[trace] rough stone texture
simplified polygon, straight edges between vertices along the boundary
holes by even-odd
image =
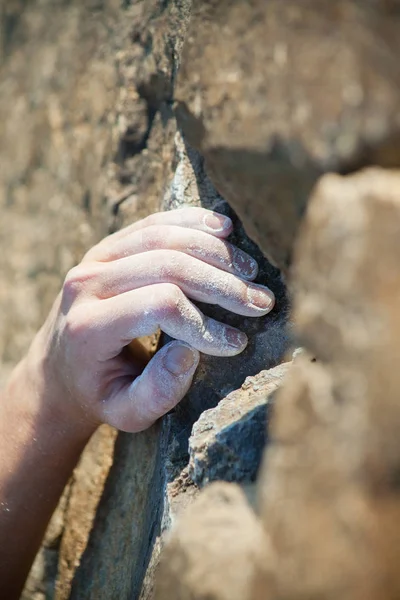
[[[154,573],[163,541],[165,531],[169,530],[183,510],[192,502],[198,491],[188,476],[188,442],[192,427],[205,409],[213,407],[231,391],[241,386],[248,374],[255,374],[280,362],[289,344],[287,328],[288,304],[285,288],[278,271],[268,263],[257,247],[246,235],[236,216],[216,190],[204,171],[204,161],[198,153],[187,145],[179,134],[175,135],[176,157],[176,170],[171,184],[165,193],[163,207],[169,209],[189,205],[201,205],[230,215],[234,222],[235,229],[231,237],[232,242],[258,259],[260,270],[257,281],[268,284],[276,294],[277,302],[275,310],[264,318],[252,319],[234,315],[218,307],[200,304],[201,309],[208,315],[238,327],[247,333],[250,341],[248,347],[240,356],[227,359],[203,356],[191,388],[186,397],[163,422],[160,440],[159,479],[163,484],[162,496],[149,498],[150,505],[159,503],[161,509],[159,519],[153,522],[157,532],[140,600],[152,599]]]
[[[105,219],[102,215],[102,197],[105,180],[102,165],[111,158],[109,113],[116,100],[116,79],[111,55],[105,56],[104,47],[109,41],[107,26],[113,24],[116,0],[105,2],[104,11],[97,11],[79,2],[57,2],[46,0],[41,2],[13,2],[4,7],[0,27],[3,37],[0,77],[0,204],[2,215],[0,226],[2,249],[0,256],[0,311],[8,317],[0,320],[0,361],[5,367],[18,361],[47,314],[67,270],[79,260],[86,248],[106,232]]]
[[[259,489],[259,508],[265,535],[238,552],[239,536],[232,535],[236,526],[225,514],[214,520],[215,499],[205,491],[178,524],[165,550],[159,574],[157,600],[173,597],[182,600],[235,598],[236,585],[241,597],[253,600],[302,600],[306,599],[333,600],[395,600],[400,594],[399,560],[400,546],[398,484],[400,408],[399,341],[400,334],[398,265],[400,258],[400,172],[374,168],[349,176],[327,175],[320,181],[311,201],[296,253],[294,265],[294,302],[295,332],[306,349],[297,359],[284,385],[278,393]],[[231,590],[225,576],[231,563],[240,572],[240,558],[245,561],[250,552],[266,552],[264,559],[249,576],[243,589],[238,581]]]
[[[259,595],[254,598],[322,599],[396,599],[400,593],[399,560],[400,544],[398,484],[400,408],[399,342],[400,328],[399,308],[400,284],[398,269],[400,257],[400,172],[369,169],[348,177],[329,175],[322,179],[311,201],[295,260],[295,319],[297,332],[304,346],[316,355],[316,363],[299,359],[277,399],[277,409],[272,428],[272,444],[267,453],[261,490],[262,516],[276,552],[277,568],[271,581],[271,596]]]
[[[74,472],[68,490],[67,500],[63,515],[61,535],[59,541],[59,553],[57,553],[57,579],[55,593],[57,600],[65,600],[69,597],[71,581],[85,549],[89,535],[93,525],[94,518],[113,459],[114,444],[117,432],[103,424],[91,439]]]
[[[166,192],[164,200],[164,208],[169,209],[184,206],[203,206],[230,216],[234,223],[234,233],[227,239],[254,257],[259,265],[259,272],[256,281],[267,285],[274,291],[276,298],[276,306],[271,313],[261,318],[248,318],[231,313],[219,307],[197,303],[203,312],[211,317],[239,328],[249,336],[249,343],[245,351],[236,357],[222,358],[203,355],[191,388],[186,397],[175,410],[171,425],[175,434],[174,447],[174,456],[170,459],[176,464],[178,472],[186,466],[188,458],[188,439],[193,425],[203,411],[216,406],[218,402],[228,394],[241,386],[247,376],[254,375],[279,363],[289,346],[290,338],[286,327],[289,308],[285,285],[282,281],[279,271],[268,262],[254,242],[247,237],[237,216],[218,193],[204,171],[204,161],[196,151],[186,144],[178,132],[175,139],[176,147],[176,171],[170,187]]]
[[[187,36],[176,95],[178,115],[187,141],[197,148],[206,159],[207,169],[217,188],[242,219],[249,234],[278,266],[286,270],[289,263],[295,237],[311,191],[321,173],[328,171],[348,172],[363,165],[375,164],[387,167],[398,165],[400,160],[400,75],[398,66],[400,13],[398,0],[363,2],[359,0],[306,0],[300,3],[295,0],[195,0],[190,29]]]
[[[59,0],[21,1],[0,2],[0,240],[0,385],[28,347],[33,336],[44,320],[66,273],[81,257],[86,249],[107,232],[107,208],[103,203],[107,175],[103,165],[112,158],[112,123],[117,94],[117,79],[114,64],[115,45],[110,34],[119,17],[120,1],[106,0],[102,3]],[[46,534],[42,551],[37,558],[23,596],[24,600],[42,600],[53,597],[60,543],[65,530],[71,487],[66,491]],[[85,511],[75,511],[73,528],[78,532],[90,518],[89,510],[101,492],[101,481],[94,472],[86,472],[85,485],[87,501]],[[95,458],[98,451],[103,451],[103,464],[97,466],[105,474],[111,453],[112,433],[94,437],[83,462]]]
[[[184,600],[188,599],[205,600],[251,600],[252,581],[258,576],[259,570],[265,570],[270,558],[263,528],[250,507],[244,494],[236,484],[214,483],[204,491],[179,520],[177,527],[172,531],[160,565],[158,582],[155,595],[155,600]]]
[[[241,327],[251,336],[244,355],[229,360],[203,358],[193,387],[181,406],[146,434],[118,436],[113,463],[87,545],[99,488],[78,470],[46,537],[46,550],[37,558],[36,572],[54,573],[59,545],[58,599],[154,598],[154,575],[166,531],[175,525],[161,565],[157,599],[394,600],[400,596],[398,502],[400,173],[372,169],[352,176],[325,176],[313,194],[293,269],[296,336],[305,349],[278,400],[259,496],[262,526],[235,485],[212,486],[201,497],[189,474],[188,436],[203,409],[221,405],[214,413],[218,420],[234,400],[252,394],[247,388],[226,398],[248,376],[278,364],[289,342],[285,327],[289,302],[279,273],[247,237],[225,200],[233,205],[261,246],[286,271],[292,253],[292,245],[314,184],[329,169],[345,174],[365,164],[399,165],[399,4],[396,0],[196,0],[175,105],[184,133],[179,133],[171,107],[191,0],[12,2],[0,9],[0,233],[6,251],[0,255],[0,307],[9,317],[0,323],[0,378],[21,355],[58,289],[65,272],[97,237],[163,205],[167,209],[189,204],[229,213],[236,223],[232,240],[261,262],[259,282],[269,283],[278,300],[275,311],[264,319],[246,319],[206,305],[207,314]],[[51,596],[54,582],[29,580],[25,600]],[[94,463],[101,483],[107,470],[95,446],[81,465]],[[230,477],[231,458],[196,480]],[[248,466],[235,465],[240,477],[249,478]],[[88,515],[86,495],[97,489]],[[247,412],[239,426],[252,420]]]
[[[76,263],[91,244],[114,228],[159,209],[165,178],[172,176],[173,166],[168,158],[167,143],[172,148],[176,125],[169,106],[180,32],[190,2],[139,2],[122,4],[119,0],[92,2],[42,0],[34,2],[9,2],[0,7],[0,205],[1,209],[0,234],[4,248],[0,255],[0,309],[8,318],[0,320],[0,381],[4,381],[12,366],[21,356],[46,315],[68,269]],[[110,431],[93,439],[53,520],[57,527],[51,525],[27,586],[24,597],[37,600],[52,597],[59,550],[61,546],[57,595],[60,599],[69,596],[69,584],[86,543],[89,529],[108,468],[115,434]],[[116,470],[124,463],[123,440],[117,447]],[[147,472],[147,465],[131,461],[131,468]],[[125,478],[131,477],[127,466]]]
[[[150,542],[155,533],[153,529],[162,506],[158,502],[161,495],[157,473],[159,426],[155,426],[150,431],[133,436],[121,433],[116,440],[115,458],[97,514],[93,530],[80,566],[74,580],[70,598],[79,600],[87,598],[137,598],[140,591],[149,555]]]
[[[189,475],[197,486],[202,487],[212,481],[220,480],[241,482],[241,483],[254,481],[257,475],[263,451],[267,441],[267,429],[273,396],[285,377],[290,363],[285,363],[272,369],[247,378],[239,390],[234,391],[220,401],[216,408],[204,411],[194,426],[189,442]]]

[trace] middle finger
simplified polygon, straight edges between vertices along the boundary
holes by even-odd
[[[188,254],[226,271],[251,280],[256,277],[258,270],[257,262],[248,254],[224,240],[218,238],[208,233],[193,229],[169,225],[161,227],[157,226],[150,226],[134,232],[127,236],[99,247],[96,253],[96,247],[92,249],[90,259],[102,262],[112,261],[157,249],[163,249],[176,250]]]
[[[251,283],[188,255],[174,250],[154,250],[137,255],[127,257],[104,265],[105,271],[99,279],[94,291],[100,298],[109,298],[126,292],[135,289],[158,283],[172,283],[178,286],[191,299],[211,304],[216,304],[237,314],[248,316],[258,316],[268,313],[274,306],[274,295],[267,287]]]

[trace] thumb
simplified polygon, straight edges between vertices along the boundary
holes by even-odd
[[[186,394],[190,386],[200,358],[199,352],[186,343],[179,341],[173,341],[160,349],[148,364],[142,373],[131,384],[124,387],[114,396],[104,402],[100,417],[106,423],[123,431],[135,433],[147,429],[158,419],[172,409]]]

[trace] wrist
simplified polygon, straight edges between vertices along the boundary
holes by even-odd
[[[61,385],[47,353],[43,349],[39,333],[33,342],[27,354],[21,362],[15,367],[5,391],[6,399],[10,406],[14,405],[15,410],[21,411],[23,420],[30,429],[41,436],[49,434],[57,444],[61,443],[72,447],[76,446],[83,447],[94,432],[97,426],[76,404],[71,397],[70,392]]]

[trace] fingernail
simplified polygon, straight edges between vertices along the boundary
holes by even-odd
[[[238,330],[234,329],[226,328],[225,331],[225,337],[228,345],[232,346],[236,348],[243,348],[247,345],[248,339],[246,335],[242,332]]]
[[[227,230],[231,227],[232,221],[227,217],[225,217],[216,213],[209,213],[204,217],[203,222],[205,226],[214,232],[222,232]]]
[[[168,348],[167,352],[164,358],[164,367],[173,375],[180,375],[185,374],[192,369],[197,360],[197,357],[194,352],[189,346],[182,344],[175,344]]]
[[[271,310],[274,306],[275,300],[274,296],[272,292],[266,288],[262,289],[261,287],[256,288],[254,287],[249,287],[247,292],[249,301],[253,307],[267,311]]]
[[[245,253],[239,250],[234,253],[233,261],[233,265],[238,273],[246,277],[255,277],[258,271],[258,265],[256,261],[251,257]]]

